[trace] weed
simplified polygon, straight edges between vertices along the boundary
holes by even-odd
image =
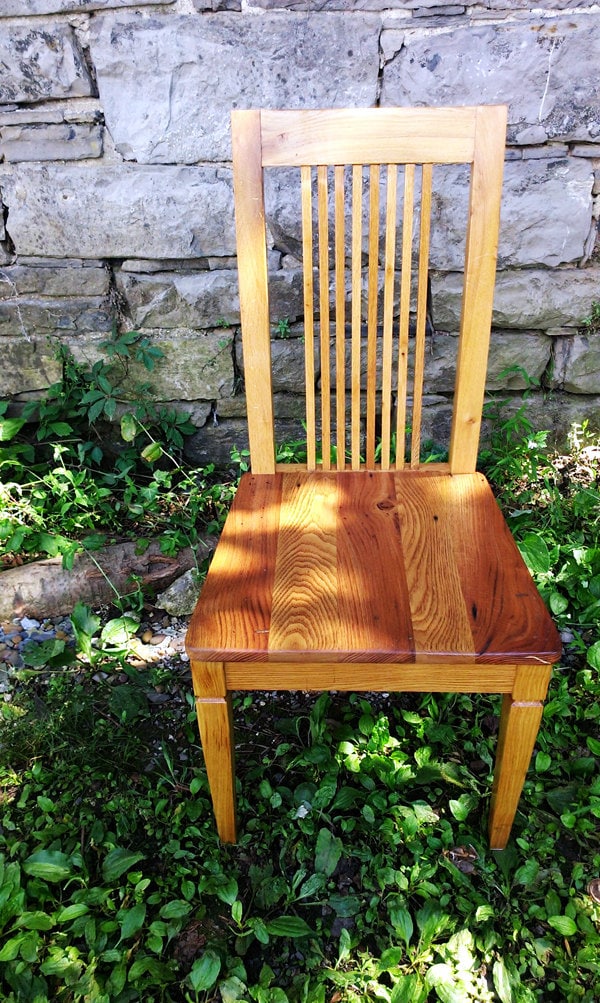
[[[276,323],[275,328],[275,332],[277,338],[283,339],[288,339],[291,335],[291,329],[290,322],[289,318],[282,318]]]
[[[104,344],[105,357],[89,367],[78,363],[64,347],[59,350],[63,371],[61,380],[49,388],[44,398],[27,406],[21,418],[7,418],[8,402],[0,402],[0,554],[60,555],[69,567],[78,549],[97,550],[111,534],[136,538],[141,531],[161,536],[161,549],[170,555],[185,546],[196,547],[200,533],[220,528],[235,486],[222,484],[211,466],[198,471],[184,467],[181,456],[185,436],[195,430],[187,416],[178,411],[151,403],[148,384],[139,385],[124,398],[122,388],[134,359],[150,372],[163,354],[135,331],[118,334]],[[120,437],[112,432],[120,408]]]
[[[589,335],[597,334],[600,330],[600,301],[594,301],[591,306],[590,315],[583,321],[582,326],[583,331]]]

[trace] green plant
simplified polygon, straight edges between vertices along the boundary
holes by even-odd
[[[589,335],[596,334],[600,329],[600,301],[594,301],[592,304],[589,316],[582,321],[582,328],[585,333]]]
[[[58,349],[64,375],[41,400],[27,406],[21,418],[7,418],[8,402],[0,403],[0,541],[3,553],[62,555],[68,566],[80,548],[90,551],[102,545],[110,534],[137,537],[143,524],[143,532],[159,534],[164,552],[172,553],[184,546],[196,547],[200,533],[213,530],[221,524],[233,494],[234,485],[223,485],[211,466],[200,471],[185,467],[181,458],[184,437],[195,430],[186,414],[152,403],[149,384],[139,384],[125,394],[122,386],[129,381],[131,362],[138,361],[150,372],[163,354],[135,331],[116,334],[104,344],[105,356],[90,367],[77,362],[65,348]],[[120,437],[114,428],[120,408]]]
[[[275,326],[275,332],[277,337],[282,339],[286,339],[290,337],[291,331],[290,321],[288,317],[280,319]]]

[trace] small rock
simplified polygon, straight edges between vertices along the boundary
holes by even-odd
[[[21,626],[24,630],[29,631],[36,629],[40,627],[40,622],[37,620],[25,617],[27,618],[21,619]]]
[[[151,643],[154,635],[152,629],[148,629],[144,631],[141,637],[142,642],[145,644]]]
[[[152,704],[158,705],[159,704],[164,704],[170,700],[170,695],[166,693],[149,692],[147,695],[148,701]]]
[[[6,640],[13,645],[18,643],[23,637],[23,632],[19,629],[21,628],[13,627],[4,634]]]
[[[157,597],[156,605],[165,610],[173,616],[187,616],[192,613],[200,592],[201,585],[194,570],[190,570],[174,581],[171,586]]]
[[[151,636],[149,643],[152,645],[159,645],[166,641],[167,639],[165,634],[155,634]]]
[[[5,663],[14,667],[21,667],[23,663],[20,653],[16,650],[9,650],[4,653],[3,659]]]
[[[52,640],[56,635],[50,631],[38,630],[34,630],[30,635],[29,640],[37,642],[43,642],[48,640]]]

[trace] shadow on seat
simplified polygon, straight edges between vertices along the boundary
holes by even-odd
[[[242,336],[252,472],[243,476],[188,630],[186,645],[190,657],[201,737],[219,835],[226,842],[236,841],[234,753],[231,694],[235,690],[435,691],[503,694],[489,826],[491,848],[503,849],[508,839],[538,731],[552,664],[560,656],[560,641],[483,475],[475,470],[484,395],[498,236],[507,109],[505,107],[299,111],[237,111],[231,114]],[[462,303],[456,349],[456,375],[447,463],[420,461],[426,383],[430,257],[437,238],[431,222],[445,202],[450,171],[461,171],[464,218]],[[277,215],[297,194],[299,227],[287,241],[286,251],[302,258],[307,459],[303,466],[276,464],[271,358],[267,223],[272,233],[280,229]],[[265,209],[264,174],[275,209],[272,220]],[[270,176],[284,175],[280,187]]]

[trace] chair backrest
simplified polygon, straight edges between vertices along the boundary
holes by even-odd
[[[301,229],[296,243],[303,273],[307,469],[398,469],[419,466],[428,317],[431,220],[435,215],[434,165],[469,165],[462,182],[471,188],[466,204],[462,297],[447,470],[458,474],[475,470],[484,395],[496,265],[507,112],[504,106],[450,108],[410,108],[276,111],[250,110],[232,112],[233,166],[243,352],[252,472],[272,473],[276,465],[271,368],[271,335],[274,319],[270,316],[267,230],[278,226],[265,212],[265,172],[284,167],[284,184],[298,195]]]

